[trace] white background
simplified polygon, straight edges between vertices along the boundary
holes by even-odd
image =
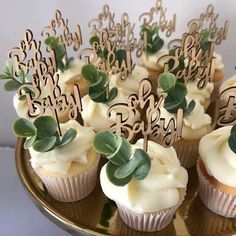
[[[61,10],[64,17],[69,19],[72,31],[75,24],[80,24],[82,29],[84,42],[87,42],[89,31],[87,26],[89,21],[97,16],[105,3],[109,4],[112,12],[115,12],[118,20],[123,12],[128,12],[130,16],[131,22],[135,22],[138,30],[138,16],[145,11],[147,11],[155,4],[155,0],[147,0],[143,1],[131,0],[122,1],[114,0],[101,0],[97,1],[87,0],[41,0],[37,1],[27,0],[14,1],[6,0],[0,0],[0,70],[2,72],[4,63],[7,58],[7,54],[10,49],[18,45],[23,36],[25,29],[30,28],[35,35],[39,35],[43,27],[48,25],[54,14],[55,9]],[[227,41],[223,42],[217,50],[222,54],[225,64],[226,78],[236,73],[234,68],[236,64],[235,56],[236,48],[236,16],[235,12],[236,0],[217,0],[213,1],[185,0],[163,0],[163,5],[168,7],[168,14],[177,13],[177,31],[172,37],[179,37],[186,29],[186,24],[190,19],[198,17],[205,9],[208,4],[213,3],[216,11],[220,14],[219,21],[222,25],[223,20],[228,19],[230,22],[230,29]],[[11,131],[11,125],[16,117],[12,104],[12,93],[6,92],[0,89],[0,145],[9,145],[13,146],[15,142],[15,138]],[[0,82],[1,89],[3,87],[3,82]]]
[[[145,11],[147,11],[155,4],[155,0],[128,0],[124,1],[120,0],[101,0],[97,1],[87,0],[39,0],[35,1],[29,0],[0,0],[0,71],[3,71],[3,67],[4,63],[7,58],[7,54],[10,49],[18,45],[23,36],[23,32],[28,28],[32,29],[35,35],[39,34],[44,26],[48,25],[53,16],[56,9],[61,10],[65,18],[69,18],[70,25],[74,27],[78,23],[82,29],[84,42],[88,40],[89,32],[87,26],[88,22],[97,16],[105,3],[109,4],[112,12],[116,12],[117,20],[123,12],[128,12],[130,16],[131,22],[138,22],[138,16]],[[0,149],[0,157],[1,161],[0,166],[0,184],[1,188],[0,199],[0,235],[9,236],[22,235],[26,236],[37,235],[51,236],[56,235],[68,235],[46,220],[27,197],[23,191],[16,174],[14,164],[14,150],[8,149]],[[236,62],[235,58],[236,46],[236,13],[235,15],[236,4],[236,0],[218,0],[212,1],[204,0],[163,0],[163,4],[168,8],[169,15],[177,13],[177,31],[173,36],[174,38],[178,37],[187,29],[186,24],[190,19],[198,17],[200,13],[205,11],[207,5],[211,3],[214,4],[216,11],[220,13],[220,23],[227,19],[230,21],[230,29],[227,41],[216,50],[222,54],[225,65],[226,78],[235,74],[235,69]],[[11,125],[16,117],[12,104],[13,93],[3,91],[3,84],[0,80],[0,146],[14,146],[15,142],[15,138],[11,131]]]

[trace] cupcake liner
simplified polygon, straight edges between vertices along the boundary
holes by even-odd
[[[209,209],[219,215],[231,218],[236,218],[236,196],[234,196],[214,187],[207,179],[202,173],[198,163],[197,168],[199,179],[199,194],[202,201]]]
[[[59,201],[66,202],[74,202],[82,199],[86,197],[92,192],[95,187],[97,179],[97,171],[98,169],[99,157],[91,168],[75,176],[56,178],[58,177],[49,177],[37,172],[37,174],[43,182],[49,194],[55,199]]]
[[[120,215],[123,221],[130,227],[136,229],[134,230],[142,231],[146,231],[150,232],[159,231],[166,227],[171,221],[173,218],[176,208],[170,208],[165,210],[152,213],[149,213],[139,214],[119,204],[117,204],[119,212]]]
[[[221,85],[223,81],[223,79],[215,82],[213,82],[214,84],[214,89],[211,95],[211,101],[214,102],[218,99],[219,95],[219,90]]]
[[[178,141],[175,143],[173,145],[177,153],[177,156],[180,161],[182,167],[189,168],[195,165],[197,161],[198,156],[199,156],[198,152],[198,148],[199,140],[196,141],[180,140],[180,142]]]
[[[125,207],[119,203],[117,203],[119,214],[125,224],[134,229],[139,231],[143,231],[150,232],[159,231],[166,227],[172,220],[175,213],[175,212],[184,199],[185,194],[186,192],[186,188],[184,191],[180,190],[180,199],[179,204],[173,207],[163,210],[155,212],[138,213],[131,210]]]

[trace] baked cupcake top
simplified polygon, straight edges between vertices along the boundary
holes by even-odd
[[[50,151],[44,152],[39,152],[35,151],[32,147],[29,150],[31,157],[30,161],[33,168],[35,169],[41,167],[48,171],[57,173],[66,174],[70,167],[72,162],[76,162],[82,165],[86,165],[88,161],[88,156],[87,155],[90,149],[91,149],[91,145],[94,135],[93,129],[91,127],[87,127],[81,126],[77,121],[71,120],[63,124],[60,124],[62,135],[66,133],[70,128],[73,128],[78,132],[72,142],[68,144],[61,147],[56,148]]]
[[[236,153],[233,152],[229,146],[228,140],[231,132],[232,126],[226,126],[213,131],[205,136],[200,140],[199,147],[199,151],[200,157],[204,164],[209,175],[212,176],[220,182],[220,183],[236,188]]]
[[[178,205],[180,201],[180,189],[185,189],[187,184],[188,178],[187,171],[182,167],[181,167],[175,151],[173,147],[166,148],[154,142],[150,141],[148,143],[148,150],[147,152],[150,158],[151,162],[150,170],[146,178],[139,180],[133,177],[129,183],[124,186],[118,186],[112,183],[107,176],[106,169],[107,163],[102,169],[100,175],[101,186],[103,191],[107,197],[136,212],[141,213],[158,211]],[[138,148],[142,149],[143,145],[143,139],[142,139],[132,146],[132,152]]]

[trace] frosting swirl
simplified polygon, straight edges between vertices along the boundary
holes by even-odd
[[[210,132],[211,128],[210,123],[211,125],[211,117],[207,114],[205,113],[204,108],[200,103],[199,100],[195,100],[195,106],[192,112],[188,115],[184,117],[183,121],[182,134],[182,138],[188,140],[197,140],[201,138],[203,136]],[[175,114],[171,114],[163,107],[160,108],[161,113],[161,117],[165,118],[167,123],[171,118],[175,118]],[[186,96],[187,103],[188,103],[193,99],[191,99]]]
[[[138,61],[138,65],[142,66],[148,69],[155,70],[161,70],[164,66],[164,61],[163,61],[158,64],[157,63],[158,59],[165,55],[168,55],[169,53],[167,49],[162,49],[157,52],[158,53],[153,54],[149,54],[144,52],[141,56]]]
[[[140,181],[134,178],[125,186],[117,186],[111,183],[107,177],[106,172],[106,164],[102,169],[100,174],[101,186],[104,193],[111,199],[138,213],[153,212],[169,208],[177,205],[181,202],[180,189],[185,190],[188,179],[187,171],[182,167],[181,167],[175,151],[173,147],[166,148],[154,142],[150,141],[148,143],[148,153],[151,159],[151,168],[146,178]],[[137,148],[143,148],[143,141],[142,139],[132,146],[133,150]]]
[[[134,93],[137,95],[140,82],[145,78],[148,78],[148,73],[146,69],[140,66],[136,65],[132,71],[131,76],[130,74],[126,80],[122,80],[119,78],[119,74],[110,76],[110,86],[119,88],[122,90],[123,94],[127,95],[127,96]]]
[[[88,161],[87,156],[88,152],[91,148],[91,144],[94,136],[94,133],[91,127],[87,127],[81,126],[77,121],[72,120],[60,125],[62,133],[63,135],[69,128],[73,128],[77,130],[77,134],[74,140],[70,143],[66,145],[52,150],[44,153],[35,151],[32,147],[29,150],[31,157],[31,164],[34,169],[41,167],[50,172],[66,174],[71,166],[72,162],[76,162],[82,165],[86,165]]]
[[[203,162],[209,175],[213,177],[223,184],[236,188],[236,155],[230,148],[228,144],[228,140],[232,126],[226,126],[216,130],[205,136],[200,140],[199,147],[199,151],[201,159]]]

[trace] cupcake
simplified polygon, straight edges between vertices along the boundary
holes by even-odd
[[[196,164],[197,159],[198,155],[198,146],[200,138],[210,132],[213,128],[211,124],[212,122],[211,117],[206,113],[204,108],[198,99],[193,99],[188,96],[188,92],[186,87],[183,83],[176,81],[174,74],[170,73],[163,73],[159,78],[159,84],[163,91],[166,93],[165,98],[163,105],[160,109],[160,114],[161,118],[165,118],[166,123],[172,119],[176,119],[178,109],[183,109],[183,122],[181,139],[174,143],[173,145],[176,150],[177,154],[182,166],[189,168]],[[151,140],[158,142],[160,142],[159,138],[154,137],[150,136]]]
[[[159,63],[157,63],[160,58],[165,55],[168,55],[168,50],[164,48],[163,49],[164,41],[160,38],[159,33],[159,28],[156,24],[152,26],[142,26],[141,33],[141,37],[144,38],[144,33],[146,33],[147,37],[147,43],[145,52],[142,53],[141,57],[138,58],[137,64],[147,69],[149,74],[149,78],[153,81],[155,88],[156,86],[156,80],[158,77],[163,71],[164,67],[164,61]]]
[[[13,128],[17,136],[27,137],[24,146],[25,148],[29,148],[30,157],[30,162],[33,169],[42,181],[50,195],[56,200],[66,202],[74,202],[82,199],[88,196],[94,189],[96,182],[99,157],[93,149],[92,150],[91,144],[94,134],[92,128],[82,126],[76,121],[72,120],[60,125],[61,131],[63,136],[60,139],[57,129],[57,125],[51,116],[38,117],[32,125],[28,120],[20,118],[14,124]]]
[[[173,147],[167,148],[151,141],[148,142],[148,149],[147,153],[142,150],[143,144],[142,138],[135,144],[131,146],[122,138],[117,138],[112,134],[108,132],[101,132],[95,135],[93,144],[94,148],[100,153],[106,154],[109,162],[102,167],[100,174],[100,181],[102,189],[106,196],[116,202],[120,216],[125,223],[130,227],[139,231],[148,231],[150,232],[159,231],[166,227],[172,220],[175,212],[184,199],[188,177],[187,172],[180,164],[175,151]]]
[[[197,167],[200,184],[199,189],[200,198],[207,207],[214,212],[219,215],[231,218],[236,218],[236,168],[235,129],[235,125],[233,129],[232,126],[225,126],[214,131],[207,135],[202,138],[199,144],[199,153],[200,155]]]

